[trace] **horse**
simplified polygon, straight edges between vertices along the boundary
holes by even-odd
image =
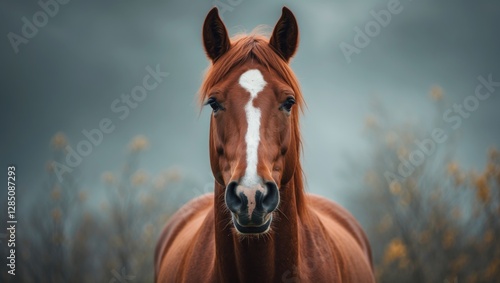
[[[200,103],[211,107],[209,139],[209,159],[214,178],[214,193],[206,194],[188,202],[170,218],[159,238],[155,252],[155,282],[375,282],[370,245],[360,225],[348,211],[332,201],[305,192],[300,157],[302,149],[298,115],[303,111],[304,101],[298,81],[288,63],[298,48],[299,34],[296,18],[290,10],[285,7],[269,38],[259,33],[230,37],[215,7],[207,15],[203,25],[203,45],[210,64],[199,92]]]

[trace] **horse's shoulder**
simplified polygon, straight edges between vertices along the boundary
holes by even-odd
[[[325,213],[337,219],[349,222],[353,222],[357,224],[357,222],[353,215],[339,204],[333,201],[321,196],[312,194],[308,194],[308,200],[309,206],[314,210],[322,212],[320,213]]]
[[[155,250],[155,254],[156,268],[158,268],[164,253],[171,245],[177,236],[191,219],[197,215],[204,212],[213,206],[213,193],[203,195],[191,200],[185,204],[173,215],[169,219],[159,237]]]
[[[309,207],[319,215],[321,220],[323,216],[332,220],[346,230],[355,240],[358,244],[367,254],[371,262],[371,251],[367,237],[362,228],[360,224],[352,214],[343,207],[337,203],[333,201],[317,195],[312,194],[308,194]]]

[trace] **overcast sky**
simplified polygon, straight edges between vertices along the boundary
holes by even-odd
[[[54,133],[63,132],[74,145],[86,138],[81,131],[97,128],[102,119],[109,118],[115,127],[80,165],[83,187],[100,188],[102,171],[118,171],[123,162],[128,142],[139,133],[149,138],[151,146],[142,159],[142,165],[152,176],[173,165],[181,168],[185,175],[201,184],[213,181],[208,158],[208,124],[210,111],[204,109],[200,115],[194,98],[208,63],[201,44],[201,28],[205,15],[216,2],[206,1],[72,1],[59,7],[57,12],[29,38],[23,35],[23,16],[32,23],[42,9],[36,1],[10,1],[1,2],[0,14],[3,20],[0,30],[2,96],[0,121],[2,137],[0,156],[3,164],[17,164],[19,173],[19,188],[25,191],[40,189],[46,179],[45,164],[51,157],[49,142]],[[220,1],[219,8],[226,8],[223,18],[231,34],[251,30],[261,23],[273,27],[280,15],[282,5],[288,6],[296,15],[301,33],[300,48],[291,64],[301,83],[308,107],[302,121],[304,144],[304,160],[309,190],[342,200],[349,178],[344,175],[350,158],[363,163],[371,143],[363,133],[365,118],[370,112],[370,103],[377,97],[396,120],[428,123],[435,108],[427,93],[433,85],[441,85],[450,104],[462,103],[463,99],[474,94],[479,75],[486,78],[491,74],[494,81],[500,81],[500,41],[498,30],[500,23],[500,1],[419,1],[401,0],[387,25],[370,38],[370,42],[347,60],[339,46],[343,42],[353,46],[357,28],[364,30],[374,18],[373,13],[388,9],[389,1]],[[457,158],[471,168],[482,169],[488,146],[500,146],[500,102],[498,89],[491,97],[483,101],[459,129]],[[114,101],[141,84],[149,66],[154,69],[158,64],[161,71],[170,73],[123,120],[110,108]],[[12,44],[8,34],[25,38],[23,43]],[[362,177],[363,171],[353,173]]]

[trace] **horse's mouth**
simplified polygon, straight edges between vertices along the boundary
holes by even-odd
[[[252,224],[250,225],[241,225],[238,221],[237,215],[233,215],[233,223],[235,228],[238,233],[247,235],[256,234],[263,234],[268,232],[270,228],[270,225],[272,221],[272,214],[268,214],[265,218],[265,222],[263,224],[259,225]]]

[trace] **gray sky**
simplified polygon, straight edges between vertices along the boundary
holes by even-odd
[[[152,176],[170,166],[179,166],[187,176],[202,184],[212,181],[208,158],[208,108],[199,117],[195,96],[208,63],[201,44],[201,28],[205,15],[214,4],[208,1],[81,1],[73,0],[59,8],[27,43],[20,44],[17,55],[7,37],[10,32],[22,36],[23,16],[31,21],[41,8],[36,1],[3,1],[0,10],[1,17],[2,95],[0,127],[3,139],[0,154],[3,164],[17,164],[20,178],[18,186],[25,191],[40,189],[46,177],[45,164],[51,157],[49,141],[56,132],[63,131],[74,145],[85,138],[81,131],[96,128],[103,118],[109,118],[115,127],[80,165],[83,187],[99,188],[101,172],[118,170],[123,162],[128,142],[139,133],[148,137],[151,147],[144,155],[141,164]],[[499,49],[500,3],[496,1],[419,1],[401,0],[399,13],[393,14],[387,26],[382,28],[358,54],[353,54],[349,64],[338,45],[343,42],[353,45],[357,27],[363,30],[373,18],[372,12],[387,10],[388,1],[241,1],[224,12],[223,18],[231,34],[252,29],[261,23],[272,27],[278,19],[284,4],[296,14],[301,32],[300,47],[292,65],[301,83],[308,107],[302,121],[305,170],[310,190],[342,200],[351,177],[344,176],[350,159],[363,163],[371,143],[363,134],[365,118],[370,112],[370,103],[377,97],[396,120],[428,123],[435,107],[427,94],[434,84],[442,86],[450,103],[461,103],[464,98],[473,94],[478,82],[477,77],[492,74],[493,80],[500,81]],[[459,129],[458,158],[469,167],[483,168],[487,147],[500,145],[498,89],[488,100],[483,101]],[[146,66],[158,66],[169,74],[123,121],[111,108],[112,102],[142,83]],[[362,176],[362,170],[350,174]]]

